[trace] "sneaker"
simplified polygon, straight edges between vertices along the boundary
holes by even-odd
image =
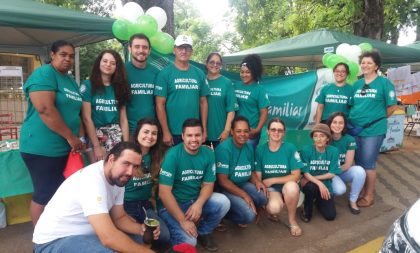
[[[207,234],[205,235],[198,235],[197,239],[202,246],[204,248],[208,251],[213,252],[219,251],[217,246],[214,242],[212,237],[211,234]]]

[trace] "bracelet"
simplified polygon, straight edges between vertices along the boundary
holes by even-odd
[[[82,136],[79,138],[80,140],[83,144],[87,144],[87,138],[84,136]]]

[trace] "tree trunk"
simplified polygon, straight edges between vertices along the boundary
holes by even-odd
[[[143,9],[145,12],[151,7],[156,6],[160,7],[165,10],[167,17],[167,22],[165,26],[162,30],[167,33],[174,37],[174,0],[150,0],[146,1],[142,0],[136,0],[132,1],[128,0],[122,0],[123,5],[124,4],[128,2],[135,2],[139,4]]]
[[[392,30],[390,33],[390,38],[391,44],[395,44],[396,45],[398,44],[399,34],[399,29],[395,28],[397,29]]]
[[[417,8],[417,12],[416,16],[417,14],[416,29],[416,41],[420,41],[420,9],[419,11],[420,7]]]
[[[384,0],[364,0],[363,11],[358,17],[355,17],[354,25],[353,29],[355,35],[379,40],[382,38],[384,30]]]

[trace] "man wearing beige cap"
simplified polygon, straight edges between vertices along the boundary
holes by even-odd
[[[180,35],[176,38],[173,52],[175,56],[174,63],[169,65],[158,74],[155,86],[155,92],[156,113],[162,127],[163,133],[163,141],[168,147],[181,142],[182,125],[185,120],[189,118],[200,118],[203,128],[203,143],[207,135],[207,120],[208,110],[207,97],[209,94],[209,87],[204,73],[199,69],[189,64],[189,61],[193,51],[193,42],[191,37],[187,35]]]

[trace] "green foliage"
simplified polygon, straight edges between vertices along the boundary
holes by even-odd
[[[191,59],[195,61],[201,62],[205,62],[208,54],[216,51],[220,51],[219,45],[220,45],[222,40],[221,36],[213,34],[211,26],[199,17],[199,12],[194,6],[191,0],[179,0],[175,2],[174,6],[175,26],[175,35],[183,34],[187,34],[193,37],[193,47],[194,51]]]

